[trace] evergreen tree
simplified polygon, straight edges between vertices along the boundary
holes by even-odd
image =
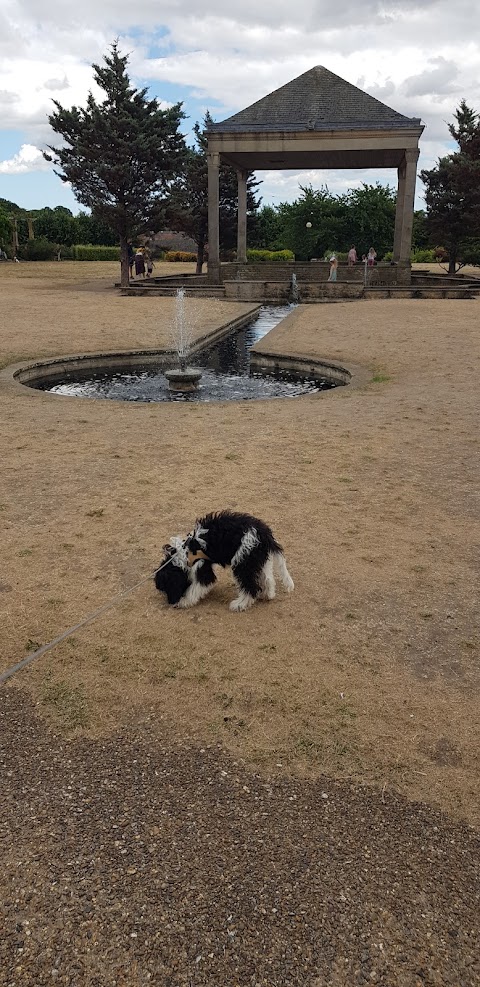
[[[49,146],[50,153],[44,156],[60,168],[59,178],[70,182],[77,199],[116,232],[121,248],[121,286],[128,286],[128,239],[159,220],[170,185],[183,164],[185,152],[184,140],[178,129],[184,116],[180,102],[165,110],[160,108],[157,101],[146,99],[147,89],[138,90],[132,87],[126,69],[129,57],[120,55],[116,41],[105,58],[103,66],[93,65],[95,81],[105,94],[105,102],[97,103],[90,92],[85,108],[66,109],[54,99],[56,110],[48,119],[52,129],[64,139],[61,148]]]
[[[478,160],[480,157],[480,117],[474,110],[469,107],[464,99],[463,99],[454,114],[456,125],[453,123],[448,125],[449,132],[452,137],[459,145],[460,152],[473,160]]]
[[[178,177],[171,190],[171,198],[167,213],[168,224],[189,235],[197,245],[197,274],[201,274],[208,237],[208,170],[207,155],[208,139],[207,132],[213,121],[208,110],[204,118],[203,129],[197,121],[193,129],[197,146],[188,149],[183,173]],[[231,249],[236,245],[237,227],[237,205],[238,187],[236,170],[221,163],[219,178],[219,205],[220,247],[224,250]],[[252,219],[260,203],[255,194],[255,190],[259,184],[254,178],[253,173],[249,173],[247,179],[247,221]]]
[[[480,117],[462,100],[455,113],[456,124],[449,124],[450,135],[458,142],[459,151],[439,159],[435,168],[421,171],[421,178],[425,185],[425,200],[427,208],[427,225],[431,241],[447,248],[449,260],[449,273],[454,274],[466,251],[471,253],[472,238],[478,240],[480,232]]]

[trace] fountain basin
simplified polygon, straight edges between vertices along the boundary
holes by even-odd
[[[254,352],[252,348],[277,324],[292,313],[292,306],[266,307],[258,310],[248,323],[244,319],[242,328],[230,324],[229,331],[197,349],[194,356],[196,366],[185,368],[198,378],[186,391],[184,381],[177,382],[180,368],[172,362],[172,353],[137,351],[130,353],[94,355],[90,354],[74,358],[63,358],[19,368],[14,375],[18,381],[31,387],[67,397],[93,398],[141,402],[177,402],[242,401],[254,399],[288,398],[317,393],[350,382],[351,374],[346,368],[325,361],[275,355],[263,350]],[[170,374],[179,386],[172,388],[167,378]]]
[[[187,367],[183,369],[179,368],[170,369],[165,371],[165,376],[168,380],[170,389],[179,392],[190,392],[196,390],[203,373],[200,369],[192,367]]]

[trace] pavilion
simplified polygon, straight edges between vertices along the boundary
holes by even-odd
[[[322,66],[316,66],[223,122],[212,125],[208,132],[208,205],[209,249],[208,272],[210,281],[217,282],[221,279],[219,249],[219,168],[222,161],[236,168],[238,179],[238,216],[237,263],[246,264],[247,234],[247,203],[246,184],[247,172],[257,170],[395,168],[399,177],[394,240],[394,257],[400,281],[409,280],[417,160],[419,153],[418,142],[424,128],[419,118],[406,117],[341,78]]]

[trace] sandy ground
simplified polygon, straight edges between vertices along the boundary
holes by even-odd
[[[63,398],[0,384],[1,497],[0,590],[2,664],[7,667],[152,570],[160,558],[162,544],[172,533],[188,531],[197,514],[223,507],[245,509],[266,518],[283,544],[296,585],[295,593],[237,616],[227,611],[233,590],[227,574],[209,600],[191,612],[168,610],[149,582],[114,610],[35,663],[14,682],[31,692],[41,716],[63,733],[107,734],[148,706],[154,727],[184,742],[215,743],[263,771],[352,779],[384,795],[395,790],[472,822],[478,821],[479,662],[478,593],[478,439],[479,301],[381,300],[299,307],[286,327],[273,330],[266,349],[334,359],[366,368],[369,384],[302,399],[213,405],[131,405]],[[21,359],[71,352],[168,345],[172,299],[120,297],[110,288],[117,265],[0,265],[1,312],[0,359],[4,366]],[[197,299],[191,304],[197,332],[233,317],[247,307]]]

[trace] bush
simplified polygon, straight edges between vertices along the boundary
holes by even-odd
[[[33,261],[48,261],[55,260],[57,256],[59,248],[57,244],[53,243],[42,237],[39,237],[20,245],[18,249],[18,255],[19,259]]]
[[[115,246],[76,245],[72,248],[73,252],[73,259],[80,261],[120,261],[120,247]],[[66,260],[66,248],[62,248],[62,255]]]
[[[412,262],[419,263],[431,263],[435,262],[436,258],[434,249],[419,249],[421,250],[414,251],[411,257]]]
[[[247,260],[253,262],[285,262],[294,261],[295,257],[294,253],[290,250],[286,249],[282,250],[274,251],[263,249],[249,249],[247,252]]]
[[[164,260],[168,262],[196,262],[197,258],[196,254],[192,252],[182,251],[167,251],[164,256]]]
[[[348,252],[341,252],[334,250],[327,250],[324,256],[324,260],[329,263],[331,255],[335,255],[339,263],[346,263],[348,260]]]
[[[383,258],[383,262],[389,263],[393,261],[393,251],[389,251],[387,252],[386,252]]]

